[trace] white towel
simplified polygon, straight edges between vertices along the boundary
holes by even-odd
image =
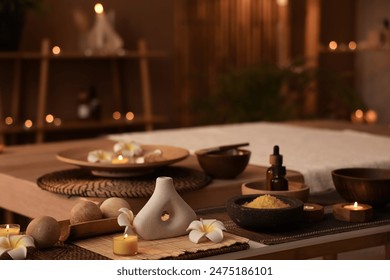
[[[256,122],[258,123],[247,123],[161,130],[110,135],[109,138],[116,141],[123,140],[133,140],[145,144],[155,144],[176,146],[186,148],[193,152],[198,149],[216,146],[245,142],[251,143],[247,149],[252,151],[250,163],[265,166],[269,166],[269,156],[273,151],[273,145],[279,145],[284,163],[287,169],[297,170],[303,174],[306,183],[310,188],[311,194],[335,188],[330,174],[333,169],[348,167],[371,167],[390,168],[390,138],[386,137],[348,130],[339,131],[326,129],[305,128],[296,126],[278,123]]]

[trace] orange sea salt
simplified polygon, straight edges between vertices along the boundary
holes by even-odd
[[[289,204],[288,204],[277,198],[273,196],[266,194],[267,195],[262,195],[256,198],[250,202],[243,204],[243,206],[254,208],[259,208],[261,209],[266,208],[270,209],[279,208],[284,208],[289,207]]]

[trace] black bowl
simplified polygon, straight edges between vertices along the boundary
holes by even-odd
[[[273,209],[265,208],[260,209],[243,206],[244,203],[249,202],[260,196],[256,194],[254,195],[242,195],[233,197],[227,201],[227,212],[229,216],[235,223],[241,227],[251,230],[259,231],[260,230],[266,231],[268,230],[272,231],[292,228],[302,220],[303,212],[303,207],[304,205],[302,201],[296,198],[277,195],[271,195],[290,205],[290,207]]]
[[[338,169],[331,171],[333,182],[338,193],[348,202],[355,202],[367,204],[377,207],[383,207],[390,202],[390,169],[366,168],[345,168],[343,169]]]

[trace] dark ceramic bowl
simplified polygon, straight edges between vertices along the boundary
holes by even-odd
[[[333,182],[338,193],[348,202],[357,202],[371,205],[377,207],[383,207],[390,202],[390,169],[365,168],[345,168],[331,171]]]
[[[249,150],[241,149],[232,149],[226,151],[214,153],[210,153],[204,154],[200,150],[195,152],[198,161],[202,169],[209,175],[214,178],[225,179],[231,179],[236,177],[244,171],[248,164],[250,157],[251,153]]]
[[[254,194],[256,195],[242,195],[231,198],[227,202],[227,212],[229,216],[235,223],[241,227],[251,230],[260,231],[258,230],[264,231],[285,230],[294,227],[298,222],[302,220],[303,214],[303,202],[297,198],[280,196],[278,195],[272,195],[275,197],[290,205],[291,206],[286,208],[266,209],[251,208],[249,207],[243,206],[244,203],[249,202],[258,197],[260,195]]]

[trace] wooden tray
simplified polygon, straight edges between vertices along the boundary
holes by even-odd
[[[70,225],[70,220],[66,220],[60,221],[61,230],[60,241],[73,240],[88,238],[101,235],[109,234],[122,231],[124,230],[124,227],[119,226],[117,222],[117,218],[107,218],[105,219],[96,220],[75,224]]]

